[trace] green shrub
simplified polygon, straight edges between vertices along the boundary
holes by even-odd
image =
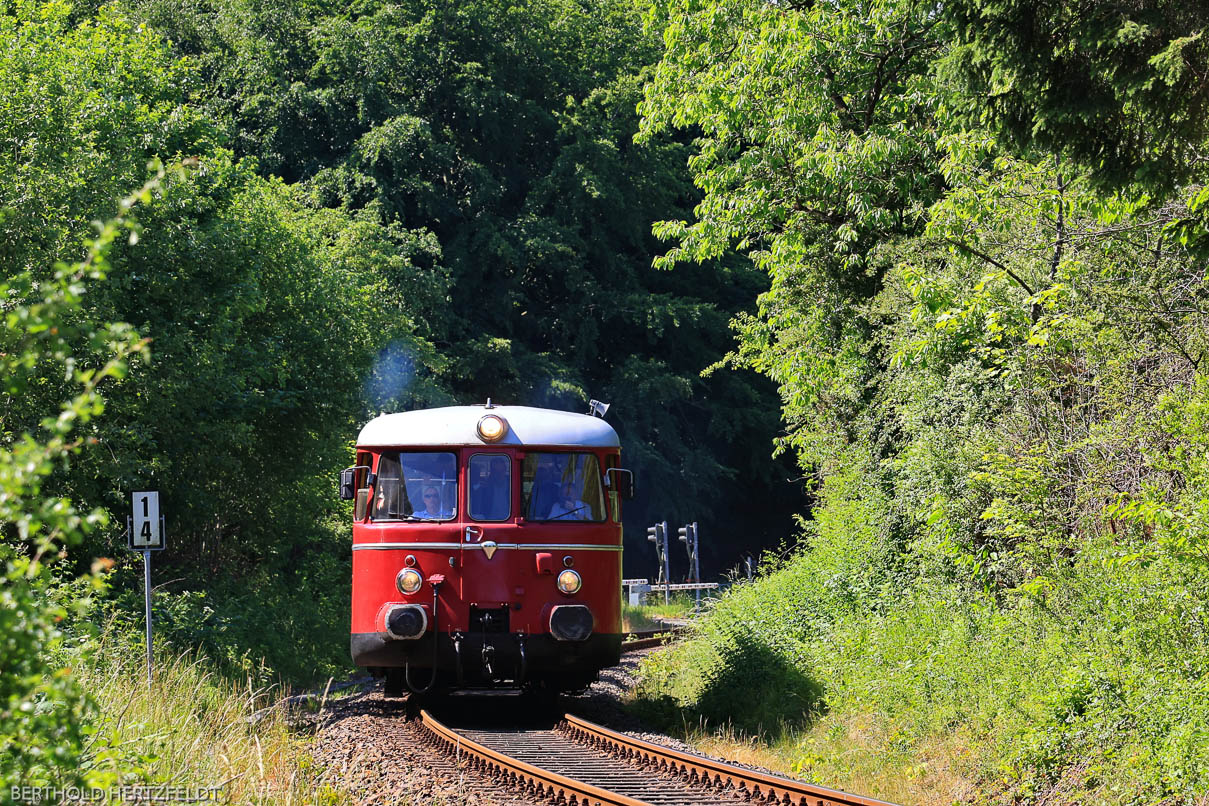
[[[821,498],[828,504],[817,510],[808,553],[797,556],[770,575],[736,585],[711,606],[704,617],[692,625],[691,640],[650,657],[643,666],[638,702],[652,716],[667,716],[682,708],[691,721],[730,725],[742,731],[777,733],[786,725],[807,722],[822,707],[820,683],[808,660],[810,645],[829,633],[831,621],[876,603],[881,592],[893,586],[893,561],[883,503],[875,485],[865,474],[851,473],[830,478]],[[735,691],[743,691],[742,708],[736,708]]]
[[[1047,790],[1065,775],[1075,775],[1082,790],[1117,789],[1105,802],[1133,803],[1166,796],[1189,799],[1209,788],[1209,596],[1209,575],[1172,562],[1124,568],[1112,560],[1114,547],[1101,547],[1061,575],[1045,598],[1024,597],[1007,605],[951,584],[921,585],[883,597],[876,610],[853,610],[809,589],[821,572],[812,553],[798,558],[773,575],[724,595],[688,642],[651,657],[643,666],[636,707],[674,727],[702,722],[775,737],[783,722],[807,729],[815,718],[837,723],[874,712],[896,745],[876,748],[887,753],[922,747],[956,731],[975,738],[976,767],[984,787],[1025,800]],[[790,607],[798,608],[794,619],[784,617]]]
[[[146,352],[146,344],[125,325],[92,323],[83,313],[82,299],[89,285],[105,279],[107,249],[123,228],[119,220],[101,227],[84,260],[72,265],[58,263],[52,276],[38,283],[28,272],[16,272],[0,281],[0,298],[6,301],[4,328],[0,335],[0,393],[7,399],[20,392],[32,368],[54,369],[72,396],[65,403],[45,411],[38,433],[5,434],[0,447],[0,650],[0,780],[32,787],[84,783],[79,765],[94,704],[67,664],[62,663],[65,636],[59,624],[70,615],[81,616],[100,582],[95,571],[78,576],[63,560],[67,547],[81,544],[86,534],[107,521],[103,512],[80,513],[71,501],[45,491],[46,484],[88,441],[79,434],[105,409],[98,385],[124,376],[128,356]],[[122,210],[147,199],[158,178],[122,203]],[[5,788],[0,798],[8,798],[11,791]]]

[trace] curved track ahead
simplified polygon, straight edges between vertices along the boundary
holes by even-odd
[[[469,758],[472,765],[524,790],[530,797],[545,798],[579,806],[641,806],[652,803],[661,806],[733,804],[742,799],[807,806],[893,806],[885,802],[754,771],[636,739],[567,714],[559,729],[448,728],[426,711],[421,711],[421,721],[438,747]]]

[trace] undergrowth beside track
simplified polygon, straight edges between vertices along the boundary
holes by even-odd
[[[894,553],[875,537],[878,514],[845,495],[821,510],[812,547],[765,578],[733,588],[693,628],[692,639],[646,659],[633,705],[640,713],[718,753],[772,766],[813,781],[905,803],[1205,803],[1209,777],[1209,576],[1204,565],[1155,558],[1145,563],[1123,561],[1119,545],[1090,545],[1041,592],[1019,591],[997,598],[950,584],[896,578]]]
[[[109,790],[115,787],[164,786],[191,789],[217,787],[222,790],[216,802],[335,805],[354,802],[339,782],[328,781],[309,755],[307,735],[291,727],[284,708],[269,708],[286,694],[279,686],[259,687],[250,676],[241,681],[223,674],[205,655],[157,651],[153,682],[148,686],[141,643],[125,633],[112,633],[85,653],[75,649],[61,660],[74,664],[73,673],[94,701],[81,773],[89,786]]]
[[[661,628],[665,626],[664,621],[670,619],[679,620],[689,618],[693,615],[694,601],[690,596],[679,595],[671,598],[666,604],[660,598],[641,605],[633,605],[623,602],[622,609],[622,626],[624,631],[629,631]]]

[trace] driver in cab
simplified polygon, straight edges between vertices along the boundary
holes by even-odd
[[[422,519],[447,519],[452,517],[452,511],[441,509],[441,493],[435,486],[430,486],[423,489],[423,497],[424,509],[414,511],[411,516]]]
[[[589,518],[588,505],[576,497],[573,484],[567,483],[562,486],[559,498],[552,507],[548,516],[548,520],[585,520]]]

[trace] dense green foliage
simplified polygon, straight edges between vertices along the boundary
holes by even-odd
[[[429,241],[370,217],[313,207],[299,190],[260,176],[250,160],[238,161],[215,143],[222,132],[191,98],[199,82],[195,66],[170,54],[166,41],[108,7],[82,22],[67,5],[24,4],[5,19],[6,146],[0,175],[9,207],[0,226],[7,271],[26,272],[34,285],[12,288],[8,304],[22,304],[58,255],[77,254],[90,226],[130,187],[141,186],[150,159],[187,157],[196,170],[157,189],[142,211],[135,237],[113,249],[109,278],[80,299],[80,315],[94,322],[130,322],[150,341],[149,360],[110,392],[107,416],[87,425],[96,448],[50,478],[47,491],[121,514],[131,489],[162,488],[174,550],[161,558],[161,569],[186,580],[185,592],[166,597],[163,626],[186,642],[203,640],[211,650],[236,662],[250,651],[271,656],[275,667],[297,678],[342,665],[340,613],[346,611],[345,537],[332,524],[331,475],[345,459],[349,435],[363,414],[362,389],[379,345],[392,340],[411,347],[418,363],[435,358],[410,312],[432,297],[433,271],[414,266],[436,248]],[[2,426],[7,443],[30,431],[64,393],[63,374],[41,360],[29,360],[7,379]],[[116,519],[68,557],[85,569],[93,556],[118,552],[117,595],[131,594],[138,568],[127,558]],[[266,641],[264,612],[289,614]],[[88,362],[67,352],[59,361]],[[64,350],[88,346],[76,338]]]
[[[1113,803],[1186,802],[1209,791],[1209,634],[1209,377],[1206,21],[1204,9],[1189,3],[842,0],[824,4],[710,0],[488,3],[130,0],[120,5],[19,0],[0,12],[0,369],[0,562],[0,773],[38,783],[91,774],[84,738],[98,723],[67,664],[89,662],[85,616],[131,627],[138,609],[137,566],[122,549],[118,519],[133,488],[163,489],[172,550],[161,555],[158,618],[169,641],[204,648],[225,670],[301,681],[343,669],[348,587],[346,515],[331,486],[359,424],[377,410],[484,400],[577,409],[590,397],[607,400],[643,493],[628,511],[632,573],[645,573],[644,520],[701,519],[714,565],[769,542],[802,505],[787,477],[805,472],[818,498],[797,555],[719,602],[692,642],[648,665],[642,701],[658,714],[692,713],[759,731],[872,713],[899,757],[955,732],[969,742],[975,799],[1038,803],[1053,794]],[[160,162],[186,166],[139,192],[137,220],[94,229]],[[797,770],[833,774],[804,750]]]
[[[1105,185],[1136,181],[1169,189],[1179,179],[1198,181],[1194,166],[1199,143],[1209,134],[1209,43],[1205,39],[1206,12],[1199,4],[1161,1],[1133,4],[1104,0],[1080,3],[955,0],[945,5],[960,44],[951,55],[951,64],[972,90],[961,105],[979,121],[993,123],[1010,142],[1074,157],[1090,169],[1091,176]]]
[[[76,264],[56,263],[52,274],[38,281],[30,272],[18,272],[0,283],[0,297],[19,300],[7,306],[0,344],[0,369],[10,395],[32,367],[55,368],[70,397],[41,419],[36,434],[27,433],[0,448],[0,519],[6,540],[0,543],[0,649],[0,773],[6,783],[40,786],[78,783],[93,702],[67,666],[66,636],[58,624],[70,615],[82,616],[88,610],[94,590],[104,586],[97,567],[79,577],[63,566],[67,551],[108,520],[103,510],[81,511],[68,499],[49,493],[47,481],[87,445],[96,443],[81,433],[105,408],[98,386],[124,376],[130,356],[146,352],[146,343],[126,326],[100,324],[85,316],[82,302],[89,287],[104,279],[108,269],[105,253],[122,230],[120,219],[106,224],[88,244],[86,257]],[[150,185],[123,206],[149,199]]]
[[[423,332],[439,349],[439,362],[424,362],[410,347],[390,353],[401,363],[398,382],[377,387],[373,405],[388,409],[416,398],[394,396],[421,380],[442,393],[422,396],[425,402],[503,402],[578,410],[590,397],[610,402],[626,455],[639,474],[641,495],[626,515],[631,534],[655,518],[706,520],[732,543],[710,542],[710,562],[732,562],[737,548],[766,544],[793,511],[792,468],[769,463],[767,441],[777,430],[770,389],[751,373],[699,377],[730,345],[726,321],[749,306],[766,281],[748,263],[731,259],[670,274],[651,269],[659,246],[649,230],[653,219],[685,214],[695,197],[684,164],[688,151],[682,141],[662,137],[635,145],[642,71],[655,57],[655,41],[628,0],[595,3],[588,15],[577,1],[539,0],[506,6],[496,3],[362,2],[347,10],[302,3],[229,0],[182,3],[139,0],[134,9],[200,65],[211,116],[228,124],[236,154],[254,156],[262,169],[299,185],[314,204],[354,211],[437,244],[428,263],[436,275],[402,289]],[[635,541],[635,557],[649,558],[649,546]]]
[[[818,484],[819,500],[802,555],[774,575],[723,600],[691,645],[647,670],[646,697],[751,729],[870,711],[911,747],[958,729],[972,736],[983,795],[1029,802],[1058,787],[1104,802],[1188,800],[1209,789],[1209,749],[1201,706],[1209,679],[1209,636],[1205,632],[1207,540],[1204,418],[1209,290],[1203,252],[1204,14],[1185,5],[946,4],[942,11],[896,0],[786,7],[739,0],[651,3],[648,22],[665,33],[665,52],[644,100],[644,134],[691,125],[703,133],[691,164],[704,197],[694,221],[665,222],[657,230],[675,241],[666,262],[711,257],[737,244],[773,279],[756,315],[735,320],[741,343],[731,361],[759,369],[779,384],[789,446]],[[755,706],[736,710],[723,692],[734,683],[757,691]]]
[[[124,548],[120,523],[131,489],[161,489],[171,550],[156,557],[158,633],[180,646],[201,646],[228,671],[300,682],[345,669],[348,600],[347,512],[334,498],[333,481],[360,423],[377,410],[483,399],[577,408],[591,396],[609,400],[645,493],[627,517],[716,518],[717,533],[743,522],[733,542],[714,541],[706,560],[731,562],[740,548],[765,545],[794,509],[789,465],[768,462],[768,441],[777,428],[773,388],[753,373],[698,376],[727,349],[727,320],[750,304],[765,279],[746,262],[732,259],[670,275],[649,266],[657,247],[649,221],[686,210],[695,195],[684,167],[686,143],[671,138],[635,146],[642,70],[656,53],[632,6],[604,3],[592,15],[567,2],[535,2],[515,7],[364,4],[348,11],[311,4],[163,4],[151,1],[121,6],[63,2],[9,2],[1,15],[0,248],[8,323],[0,445],[15,452],[78,386],[77,374],[103,365],[97,333],[137,331],[147,339],[130,371],[108,390],[105,416],[76,424],[91,450],[39,471],[40,488],[24,488],[14,513],[38,498],[111,514],[54,551],[64,585],[107,555],[107,594],[86,601],[89,617],[132,629],[141,618],[139,564]],[[23,317],[55,281],[54,261],[85,257],[94,220],[110,218],[115,201],[143,182],[156,159],[191,168],[146,192],[130,238],[109,248],[106,276],[76,290],[51,343]],[[17,676],[30,685],[58,639],[22,607],[50,608],[73,590],[32,572],[13,610],[13,630],[29,622]],[[1,538],[16,579],[42,554],[34,534],[6,515]],[[87,646],[80,612],[67,622]]]

